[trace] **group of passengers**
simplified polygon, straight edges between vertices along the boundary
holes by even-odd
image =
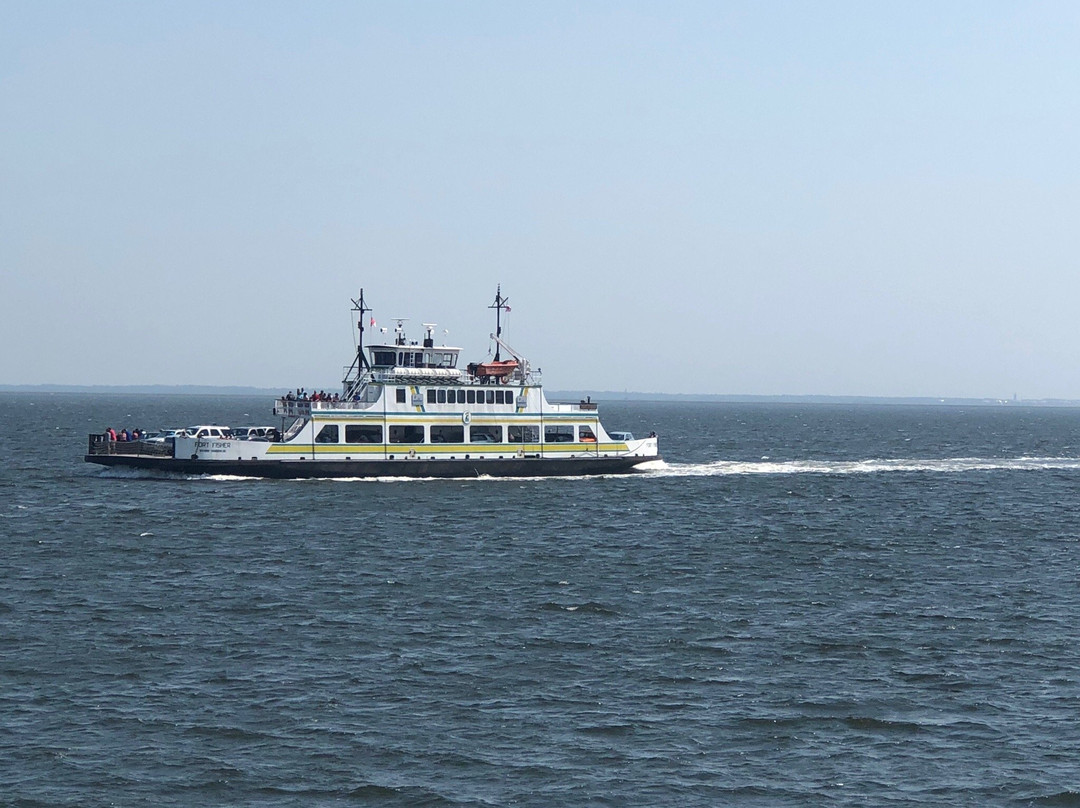
[[[118,433],[114,428],[110,427],[105,430],[105,434],[110,442],[116,442],[137,441],[143,439],[146,435],[145,431],[137,428],[131,430],[124,428]]]
[[[334,404],[348,400],[336,393],[330,395],[324,391],[316,391],[309,393],[303,388],[298,388],[295,392],[295,394],[291,391],[285,395],[285,401],[324,402]]]

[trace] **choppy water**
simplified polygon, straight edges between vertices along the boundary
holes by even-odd
[[[1080,410],[661,404],[607,404],[600,409],[608,427],[659,433],[666,463],[641,476],[561,480],[361,481],[158,480],[84,465],[85,433],[107,426],[167,427],[199,422],[264,424],[268,401],[237,398],[36,395],[0,396],[0,539],[0,805],[207,805],[211,804],[428,806],[677,805],[1080,805],[1080,508]]]

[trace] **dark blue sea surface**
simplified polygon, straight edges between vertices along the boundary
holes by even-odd
[[[17,806],[152,805],[381,806],[1080,805],[1080,409],[608,403],[600,411],[608,428],[659,432],[665,464],[630,477],[443,481],[281,481],[193,478],[157,479],[83,464],[87,433],[107,426],[157,428],[201,423],[270,424],[266,400],[231,397],[12,394],[0,396],[0,804]]]

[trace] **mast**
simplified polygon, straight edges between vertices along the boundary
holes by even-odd
[[[498,338],[501,337],[502,332],[501,325],[501,314],[504,309],[509,313],[508,298],[501,297],[501,283],[497,287],[497,293],[494,303],[488,307],[496,310],[497,324],[496,335],[496,349],[494,361],[500,361],[500,351],[501,343]]]
[[[367,363],[367,356],[364,355],[364,314],[371,310],[364,305],[364,287],[360,288],[360,300],[352,300],[352,310],[360,313],[360,320],[358,324],[360,325],[360,340],[356,347],[356,372],[359,373],[365,368],[369,369],[373,367]]]
[[[355,394],[361,386],[365,377],[365,371],[370,372],[371,366],[364,352],[363,337],[365,329],[364,320],[365,315],[373,310],[366,306],[363,289],[361,287],[358,299],[351,300],[353,304],[352,311],[358,312],[359,316],[358,320],[359,336],[356,357],[348,369],[342,383],[344,392],[347,398]],[[355,376],[352,375],[355,368]]]
[[[364,322],[364,317],[366,313],[373,310],[366,307],[363,288],[361,287],[358,300],[352,300],[353,306],[352,310],[358,312],[359,316],[358,324],[359,330],[359,336],[357,352],[357,368],[358,376],[366,369],[370,370],[370,365],[364,353],[363,338],[365,329]]]

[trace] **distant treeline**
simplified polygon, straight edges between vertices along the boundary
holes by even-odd
[[[570,390],[554,392],[548,391],[547,396],[551,401],[575,401],[590,398],[594,401],[632,401],[758,403],[878,404],[968,406],[1054,406],[1065,407],[1080,406],[1080,401],[1063,399],[1046,399],[1034,400],[979,398],[903,397],[807,395],[696,394],[655,393]]]
[[[1014,399],[964,398],[801,395],[692,394],[574,390],[549,391],[546,396],[553,401],[575,401],[589,399],[599,402],[608,401],[622,401],[752,403],[940,405],[949,406],[1046,406],[1069,407],[1080,406],[1080,401],[1063,399],[1020,400]],[[279,397],[286,388],[270,388],[235,386],[189,385],[67,385],[44,384],[40,385],[0,385],[0,392],[109,394],[138,395],[223,395]]]
[[[115,394],[136,395],[144,394],[151,395],[206,395],[281,396],[286,388],[276,389],[235,386],[185,385],[67,385],[43,384],[41,385],[0,385],[0,392],[69,393]]]

